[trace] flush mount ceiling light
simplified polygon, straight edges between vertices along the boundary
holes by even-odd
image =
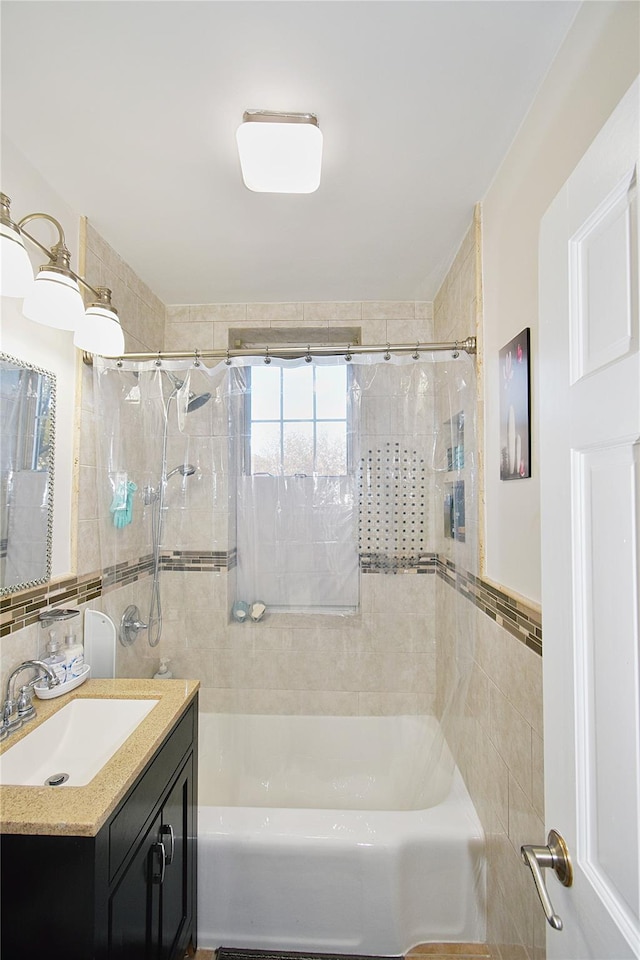
[[[313,193],[320,184],[323,139],[316,115],[308,113],[292,113],[258,110],[246,110],[243,116],[243,123],[238,127],[236,135],[243,179],[248,189],[257,192],[290,193]]]
[[[16,223],[11,219],[10,198],[0,192],[0,241],[1,295],[24,299],[22,313],[29,319],[47,326],[64,330],[75,331],[74,344],[84,351],[105,356],[120,356],[124,352],[125,340],[117,313],[110,300],[110,289],[103,287],[94,288],[70,268],[71,255],[66,245],[63,228],[56,219],[45,213],[29,214]],[[43,218],[58,230],[58,241],[49,250],[24,229],[27,223]],[[49,257],[49,263],[41,266],[34,281],[33,270],[24,243],[26,237]],[[79,284],[87,288],[94,296],[97,302],[89,304],[85,312]]]

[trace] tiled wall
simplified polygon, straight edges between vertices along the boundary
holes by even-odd
[[[488,939],[499,960],[543,960],[546,925],[528,869],[520,859],[519,850],[522,843],[544,843],[541,611],[490,583],[453,566],[442,559],[436,584],[438,707],[442,712],[454,681],[451,651],[463,649],[469,664],[466,696],[452,705],[445,719],[449,741],[487,834],[488,869],[487,874]],[[480,395],[482,390],[482,317],[481,210],[477,208],[472,224],[434,302],[434,336],[438,339],[462,337],[476,321],[479,340],[478,377]],[[451,543],[443,540],[436,547],[443,559]],[[478,422],[482,431],[482,399],[479,395]],[[487,424],[484,429],[497,429],[497,425]],[[467,625],[461,637],[460,624]]]
[[[195,574],[165,570],[162,575],[164,630],[159,646],[153,650],[143,646],[125,650],[121,659],[122,671],[149,673],[160,656],[170,656],[177,675],[198,675],[203,683],[201,701],[204,709],[262,713],[328,713],[347,714],[414,713],[432,710],[435,696],[435,637],[433,607],[436,577],[416,575],[416,570],[394,575],[363,576],[360,611],[352,616],[268,614],[260,624],[229,622],[229,610],[234,598],[233,565],[227,570]],[[238,329],[263,330],[266,344],[275,331],[311,332],[347,326],[359,328],[362,342],[371,343],[431,341],[432,337],[432,304],[411,302],[387,303],[333,303],[223,304],[167,307],[166,350],[226,348]],[[189,539],[182,529],[182,549],[201,549],[202,527],[193,529]]]

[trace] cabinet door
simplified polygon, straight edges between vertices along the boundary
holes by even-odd
[[[159,893],[162,870],[158,840],[162,814],[158,814],[134,855],[110,899],[109,934],[109,957],[113,960],[155,960],[157,953],[157,934],[159,922]]]
[[[166,869],[161,891],[160,943],[160,960],[171,960],[179,954],[178,945],[184,950],[183,938],[191,917],[192,891],[192,859],[195,840],[193,797],[193,760],[190,756],[162,807],[160,832],[166,855]]]

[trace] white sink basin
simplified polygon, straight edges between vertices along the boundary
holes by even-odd
[[[52,776],[56,780],[66,774],[68,778],[52,785],[81,786],[88,784],[157,703],[157,699],[100,699],[78,698],[70,702],[0,756],[0,784],[7,785],[43,786],[48,784]]]

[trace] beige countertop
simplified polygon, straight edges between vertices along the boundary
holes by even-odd
[[[123,698],[160,699],[158,703],[92,780],[84,786],[71,787],[0,786],[0,833],[78,836],[95,836],[142,771],[172,727],[195,697],[200,683],[193,680],[108,679],[90,679],[75,690],[57,698],[46,700],[33,699],[38,716],[0,744],[1,755],[56,711],[75,698]]]

